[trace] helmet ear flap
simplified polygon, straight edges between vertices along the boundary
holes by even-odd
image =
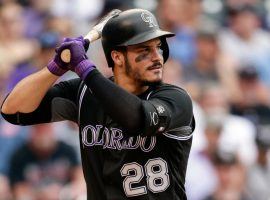
[[[163,52],[163,54],[164,64],[166,62],[169,56],[169,47],[165,37],[162,37],[160,38],[161,42],[161,48]]]

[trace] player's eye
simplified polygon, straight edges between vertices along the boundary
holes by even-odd
[[[158,51],[161,55],[163,52],[162,45],[160,44],[156,47]]]
[[[139,50],[139,53],[146,54],[148,54],[150,52],[150,48],[143,48]]]

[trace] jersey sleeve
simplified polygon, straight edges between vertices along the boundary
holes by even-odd
[[[77,104],[76,106],[77,99],[77,95],[79,87],[81,80],[79,79],[71,79],[73,80],[65,81],[61,82],[55,85],[50,89],[48,91],[42,100],[40,104],[36,110],[30,113],[22,113],[10,114],[12,115],[1,113],[4,118],[8,121],[13,124],[20,125],[30,125],[43,123],[54,122],[58,121],[69,120],[77,122]],[[28,100],[31,101],[31,99]]]
[[[152,135],[171,132],[178,137],[189,137],[193,131],[195,127],[195,123],[193,115],[192,101],[190,97],[187,92],[182,89],[176,87],[168,86],[159,89],[155,91],[150,95],[148,99],[143,101],[143,109],[145,117],[144,126],[144,131],[143,131],[145,135]]]

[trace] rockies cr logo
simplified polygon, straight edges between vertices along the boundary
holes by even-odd
[[[157,26],[157,25],[152,16],[149,14],[145,12],[142,12],[141,15],[142,20],[147,23],[149,23],[149,27],[152,27]]]

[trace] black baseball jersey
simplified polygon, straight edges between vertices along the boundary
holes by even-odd
[[[65,120],[71,120],[78,123],[80,131],[80,140],[81,156],[84,174],[87,185],[87,195],[89,200],[120,200],[125,199],[154,200],[160,199],[181,200],[186,199],[184,184],[187,163],[192,141],[192,134],[195,125],[192,110],[192,104],[189,95],[182,89],[172,85],[162,84],[155,86],[150,86],[148,90],[138,96],[142,101],[142,109],[145,115],[144,126],[140,133],[136,133],[130,130],[126,130],[112,119],[89,88],[79,78],[67,81],[61,82],[50,89],[44,98],[37,110],[32,113],[26,114],[21,113],[16,115],[16,123],[25,125],[32,124]],[[123,105],[122,109],[130,109]],[[151,134],[144,134],[151,131]],[[116,113],[120,111],[115,110]]]

